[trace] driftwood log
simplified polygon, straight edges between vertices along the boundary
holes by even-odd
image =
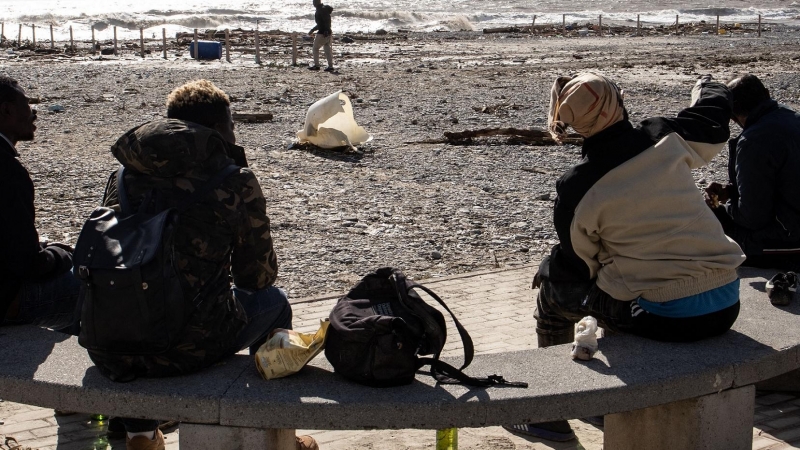
[[[509,144],[538,145],[557,145],[548,131],[533,129],[501,128],[484,128],[486,129],[468,130],[457,132],[444,132],[444,139],[432,139],[414,142],[405,142],[409,144],[436,144],[445,143],[455,145],[466,145],[473,144],[473,138],[495,136],[509,136]],[[565,144],[574,144],[578,145],[582,144],[583,139],[579,134],[571,133],[564,141]]]

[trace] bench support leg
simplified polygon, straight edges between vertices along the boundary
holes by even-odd
[[[246,450],[296,450],[295,429],[262,429],[186,423],[181,422],[179,433],[179,444],[182,449],[202,450],[237,449]]]
[[[755,388],[752,384],[741,388],[727,390],[723,392],[648,408],[605,416],[604,448],[619,450],[672,450],[693,449],[716,450],[750,450],[752,446],[752,433],[754,409]]]

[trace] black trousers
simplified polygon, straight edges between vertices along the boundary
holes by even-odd
[[[771,269],[800,271],[800,251],[794,249],[800,249],[800,240],[792,236],[776,221],[762,230],[753,230],[747,229],[736,223],[728,214],[724,207],[711,208],[715,215],[720,222],[726,235],[739,244],[747,257],[745,266]]]
[[[628,333],[656,340],[675,342],[690,342],[721,334],[728,330],[736,320],[740,306],[739,302],[727,308],[713,313],[687,318],[672,318],[655,315],[642,310],[636,301],[621,301],[613,298],[598,287],[595,282],[552,282],[546,278],[542,278],[534,317],[537,322],[536,330],[540,347],[570,343],[574,338],[574,324],[586,316],[590,315],[597,319],[599,326],[612,331]]]

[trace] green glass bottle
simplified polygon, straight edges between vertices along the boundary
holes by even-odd
[[[457,428],[449,428],[447,429],[443,429],[437,430],[436,435],[436,450],[458,450],[458,432]]]
[[[107,416],[106,416],[102,414],[91,414],[90,417],[92,421],[101,422],[107,420]]]

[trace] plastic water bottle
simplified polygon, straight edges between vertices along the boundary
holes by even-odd
[[[449,428],[447,429],[443,429],[437,430],[436,437],[437,444],[436,446],[436,450],[458,450],[458,435],[457,428]]]

